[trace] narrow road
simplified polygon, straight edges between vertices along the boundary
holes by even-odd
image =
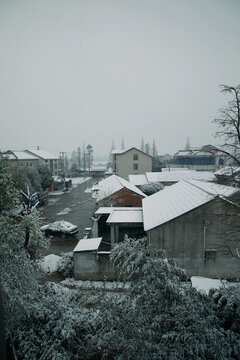
[[[82,239],[84,235],[84,228],[93,226],[91,218],[93,216],[95,209],[95,201],[91,198],[91,194],[88,190],[98,179],[94,178],[94,179],[91,178],[79,185],[73,185],[72,189],[68,192],[63,193],[61,192],[57,192],[49,196],[48,204],[39,208],[43,223],[45,224],[60,220],[65,220],[79,227],[79,233],[75,236],[63,239],[60,237],[55,236],[51,238],[51,242],[49,248],[44,251],[43,255],[53,254],[58,255],[62,253],[72,251],[80,239]]]

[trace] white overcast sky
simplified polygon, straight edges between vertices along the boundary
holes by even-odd
[[[0,0],[0,125],[0,149],[20,149],[39,145],[43,149],[69,152],[85,143],[93,146],[95,154],[108,154],[113,139],[116,148],[120,148],[123,135],[126,147],[140,146],[141,138],[150,143],[154,138],[159,153],[174,153],[185,146],[188,136],[193,147],[216,142],[211,135],[217,128],[210,122],[229,98],[220,93],[220,84],[235,85],[240,84],[240,0],[234,0],[28,0]]]

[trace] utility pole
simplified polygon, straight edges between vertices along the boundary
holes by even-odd
[[[81,171],[81,150],[80,145],[77,150],[77,154],[78,166],[78,170]]]
[[[60,160],[61,172],[61,176],[63,184],[63,187],[65,187],[65,156],[66,152],[60,152]]]
[[[85,147],[85,143],[83,143],[83,151],[82,149],[83,155],[83,165],[84,175],[86,172],[86,156]]]

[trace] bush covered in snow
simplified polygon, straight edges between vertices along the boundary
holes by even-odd
[[[13,339],[15,344],[16,352],[19,359],[29,360],[38,359],[47,359],[45,360],[56,359],[66,360],[75,359],[91,359],[96,351],[95,328],[96,320],[91,310],[87,309],[82,303],[77,292],[53,283],[46,283],[45,285],[39,286],[37,291],[32,298],[32,302],[29,305],[28,316],[23,317],[20,325],[14,335]]]
[[[164,185],[163,185],[159,182],[151,182],[146,184],[145,184],[140,187],[142,192],[147,195],[149,196],[159,191],[164,189]]]
[[[73,253],[72,251],[67,253],[63,253],[62,252],[61,257],[58,263],[58,272],[65,277],[72,277],[73,275]]]

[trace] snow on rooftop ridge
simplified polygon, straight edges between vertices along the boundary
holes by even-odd
[[[123,149],[119,150],[114,150],[116,149],[112,150],[112,154],[120,154],[126,151],[128,151]]]
[[[188,182],[182,180],[175,184],[162,190],[155,194],[143,199],[143,208],[144,226],[144,230],[147,231],[163,224],[212,200],[215,196],[199,188]]]

